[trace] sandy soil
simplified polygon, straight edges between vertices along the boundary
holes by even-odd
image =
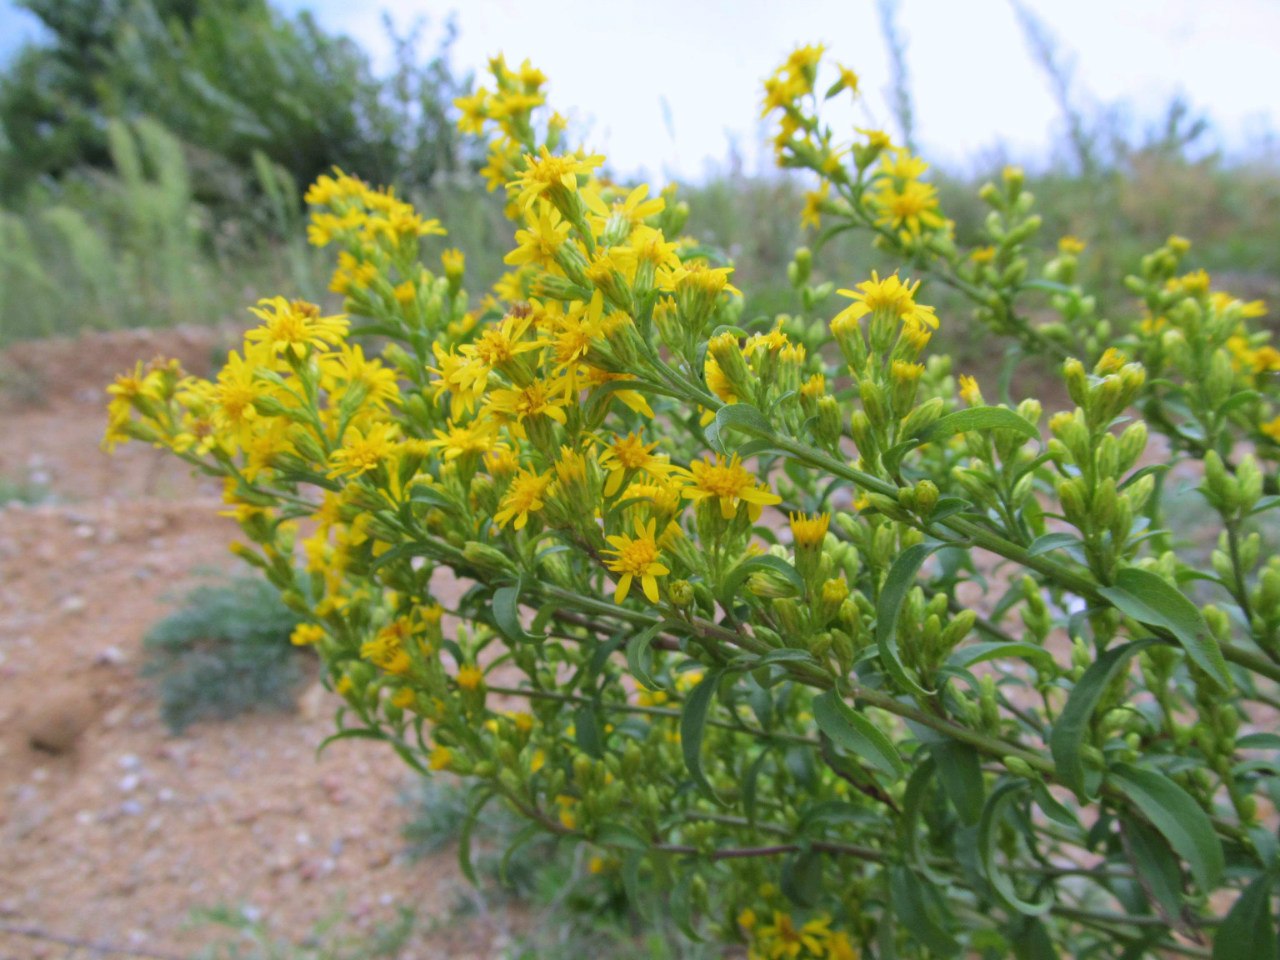
[[[412,811],[401,799],[412,783],[391,751],[362,740],[336,743],[317,759],[315,748],[330,731],[336,701],[317,684],[303,694],[293,714],[252,714],[227,723],[201,723],[179,738],[166,732],[149,682],[139,679],[142,635],[208,572],[238,569],[227,549],[235,527],[218,514],[217,489],[156,451],[128,446],[109,458],[97,448],[103,422],[103,387],[115,373],[158,354],[179,356],[189,369],[204,372],[235,331],[192,329],[161,332],[133,331],[19,346],[0,359],[4,407],[0,411],[0,481],[47,490],[48,503],[0,506],[0,959],[78,956],[183,956],[228,934],[223,928],[191,925],[191,911],[225,905],[261,919],[279,934],[301,939],[323,920],[341,914],[349,933],[364,931],[409,906],[420,918],[404,957],[487,957],[499,955],[511,936],[504,914],[452,918],[452,908],[467,892],[451,851],[410,863],[399,830]],[[128,948],[133,954],[97,953],[19,931]]]

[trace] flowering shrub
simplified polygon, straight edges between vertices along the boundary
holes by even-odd
[[[622,188],[601,176],[602,158],[564,147],[564,121],[545,112],[542,74],[493,62],[494,87],[459,101],[463,130],[490,137],[487,175],[518,225],[507,277],[477,305],[465,293],[463,256],[450,250],[434,272],[421,262],[421,239],[444,230],[393,195],[339,172],[311,188],[312,242],[339,250],[332,288],[346,298],[346,318],[278,297],[254,308],[261,322],[213,381],[187,377],[173,364],[140,368],[113,386],[107,444],[131,438],[160,445],[219,478],[248,543],[235,546],[305,619],[293,641],[317,648],[344,703],[336,736],[386,740],[416,770],[449,770],[475,782],[467,835],[488,802],[507,804],[538,830],[592,844],[599,868],[617,871],[641,908],[658,897],[689,935],[746,942],[751,957],[1094,956],[1275,954],[1272,896],[1280,858],[1274,827],[1280,738],[1265,729],[1280,692],[1280,558],[1263,559],[1261,532],[1277,504],[1280,355],[1252,323],[1263,309],[1214,290],[1204,273],[1183,271],[1187,242],[1173,237],[1127,281],[1142,307],[1134,319],[1104,320],[1076,275],[1081,242],[1068,237],[1044,264],[1029,244],[1040,225],[1018,170],[983,188],[989,246],[959,250],[921,162],[874,130],[842,142],[819,115],[822,100],[858,94],[851,70],[819,83],[822,48],[798,49],[765,86],[779,163],[818,174],[805,219],[827,232],[868,229],[909,274],[952,287],[973,302],[975,334],[1061,369],[1073,408],[1045,417],[1038,399],[995,404],[928,345],[940,322],[917,280],[874,275],[843,290],[812,282],[812,255],[800,249],[789,269],[798,312],[777,318],[746,318],[728,265],[680,234],[685,211],[672,193]],[[1168,469],[1193,462],[1219,537],[1209,570],[1190,566],[1166,524]],[[440,569],[467,586],[453,610],[434,600]]]

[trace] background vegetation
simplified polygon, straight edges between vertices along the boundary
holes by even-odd
[[[48,29],[0,69],[0,346],[21,338],[132,326],[156,326],[244,317],[244,305],[272,292],[320,298],[326,284],[302,238],[302,191],[315,176],[335,165],[396,188],[448,224],[448,243],[467,252],[473,291],[498,278],[510,241],[499,214],[500,197],[485,192],[477,172],[480,159],[451,125],[452,101],[472,85],[450,62],[452,24],[423,24],[394,40],[395,63],[381,76],[353,40],[328,34],[308,15],[285,16],[261,0],[20,0]],[[1083,264],[1086,274],[1116,276],[1173,232],[1192,238],[1197,266],[1233,272],[1229,285],[1247,297],[1275,294],[1280,268],[1280,159],[1273,152],[1236,157],[1206,149],[1210,123],[1177,99],[1159,122],[1138,130],[1121,107],[1084,113],[1067,60],[1044,25],[1020,7],[1026,37],[1060,103],[1064,137],[1029,182],[1046,222],[1045,243],[1069,232],[1091,242]],[[752,295],[747,315],[790,309],[792,294],[781,278],[796,246],[816,238],[798,225],[807,184],[782,175],[750,176],[730,171],[681,190],[691,209],[689,232],[726,250],[737,264],[737,284]],[[1004,162],[994,155],[964,171],[934,170],[944,205],[962,240],[973,239],[985,214],[973,190]],[[881,25],[895,65],[891,105],[900,137],[912,137],[913,117],[906,52],[891,2],[881,3]],[[843,283],[882,264],[864,237],[835,237],[817,259],[818,274]],[[978,360],[961,312],[944,325],[945,347]],[[1123,291],[1112,288],[1110,309],[1123,309]],[[932,299],[947,309],[945,291],[931,291]]]

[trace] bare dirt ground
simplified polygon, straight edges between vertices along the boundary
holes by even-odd
[[[151,685],[139,677],[143,635],[208,571],[237,571],[227,546],[236,533],[232,522],[219,516],[218,489],[160,453],[133,444],[108,457],[97,448],[103,424],[103,388],[115,373],[158,354],[180,357],[189,370],[204,372],[235,331],[193,329],[158,332],[133,331],[21,345],[0,359],[0,483],[46,490],[48,503],[0,506],[0,959],[111,955],[14,932],[20,929],[129,948],[135,956],[183,956],[229,935],[225,929],[191,923],[192,910],[228,906],[267,923],[275,933],[301,940],[321,921],[341,914],[348,932],[369,931],[404,905],[419,916],[405,958],[498,956],[511,937],[507,917],[494,914],[451,920],[453,906],[467,892],[451,851],[411,863],[399,830],[412,811],[401,799],[411,782],[391,750],[360,740],[336,743],[317,758],[315,748],[330,731],[336,701],[317,684],[303,695],[294,714],[253,714],[225,723],[200,723],[178,738],[165,730]]]

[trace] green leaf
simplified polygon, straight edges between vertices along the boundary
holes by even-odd
[[[577,747],[590,757],[597,759],[601,758],[604,752],[603,737],[597,712],[593,704],[584,704],[575,711],[574,718],[575,736]]]
[[[508,873],[511,860],[520,849],[534,839],[546,835],[546,828],[540,823],[534,822],[525,825],[515,836],[505,850],[499,864],[498,875],[499,879],[504,886],[510,886]]]
[[[972,509],[973,505],[968,501],[962,498],[953,496],[947,496],[939,499],[926,519],[931,523],[936,523],[962,512]]]
[[[1081,541],[1079,537],[1066,533],[1050,533],[1039,537],[1031,543],[1027,550],[1028,557],[1036,557],[1057,549],[1080,545]]]
[[[933,870],[928,864],[926,857],[921,853],[917,823],[930,796],[929,790],[936,772],[936,760],[926,752],[923,760],[916,764],[908,780],[902,801],[902,814],[899,830],[899,838],[908,863],[935,884],[946,884],[950,882],[950,875]]]
[[[1023,925],[1013,940],[1014,957],[1018,960],[1059,960],[1059,955],[1043,922],[1036,918],[1030,918]]]
[[[1034,800],[1044,814],[1061,825],[1075,831],[1081,831],[1082,829],[1078,819],[1072,811],[1060,802],[1042,782],[1037,782],[1032,784]]]
[[[865,716],[853,710],[836,690],[829,690],[813,699],[813,714],[819,729],[837,745],[859,756],[884,776],[895,782],[905,776],[906,766],[890,739]]]
[[[763,766],[771,751],[766,746],[755,759],[748,768],[742,784],[742,796],[743,810],[750,824],[755,825],[757,804],[757,789]]]
[[[1137,869],[1142,882],[1142,886],[1153,898],[1166,919],[1178,917],[1182,907],[1182,872],[1178,862],[1163,838],[1146,823],[1134,817],[1120,814],[1121,828],[1134,865]]]
[[[725,580],[721,589],[721,600],[731,603],[741,586],[752,573],[762,571],[771,571],[779,575],[796,590],[796,594],[802,596],[806,588],[805,582],[796,569],[784,559],[771,555],[764,555],[747,559],[736,567]]]
[[[1235,393],[1215,410],[1216,416],[1223,417],[1233,411],[1250,403],[1260,400],[1263,396],[1258,391],[1246,390]]]
[[[706,431],[708,441],[723,453],[731,452],[726,444],[726,431],[735,430],[754,438],[765,439],[772,437],[774,432],[768,420],[763,413],[750,404],[736,403],[722,407],[717,412],[713,423]]]
[[[1142,650],[1158,642],[1151,638],[1107,650],[1089,666],[1074,687],[1050,734],[1049,744],[1061,782],[1072,790],[1083,803],[1092,800],[1091,792],[1086,783],[1086,773],[1082,755],[1082,748],[1092,715],[1103,694],[1118,671],[1124,667],[1130,658]]]
[[[949,740],[930,744],[929,749],[937,764],[938,778],[961,819],[969,826],[979,823],[985,804],[985,788],[979,755],[974,747],[959,741]]]
[[[876,638],[882,664],[887,672],[904,688],[922,696],[931,695],[907,670],[900,659],[896,639],[897,620],[908,592],[914,584],[917,573],[927,557],[946,545],[919,543],[907,548],[895,560],[888,574],[877,603]]]
[[[787,898],[800,907],[807,908],[814,907],[819,901],[823,892],[823,855],[811,849],[804,849],[787,858],[784,862],[780,874],[780,889]]]
[[[471,856],[471,835],[482,809],[495,794],[492,790],[484,790],[470,808],[463,822],[459,836],[458,857],[461,871],[473,886],[480,886],[474,871]]]
[[[707,714],[724,670],[718,668],[710,671],[687,696],[683,706],[680,723],[681,745],[686,765],[695,784],[703,794],[713,799],[717,799],[704,773],[701,754]]]
[[[380,731],[368,728],[347,728],[339,731],[323,739],[316,749],[316,758],[333,742],[348,739],[367,739],[385,741],[389,739],[387,735]]]
[[[1248,515],[1252,516],[1280,506],[1280,496],[1274,495],[1265,496],[1258,500]]]
[[[598,826],[593,839],[595,843],[603,846],[641,851],[647,851],[651,845],[641,836],[630,828],[623,825],[609,822],[603,822]]]
[[[650,645],[662,628],[663,624],[656,624],[634,636],[628,641],[625,652],[628,670],[638,683],[650,690],[661,689],[660,684],[652,676],[651,667]]]
[[[994,659],[1015,658],[1026,660],[1042,672],[1052,672],[1056,670],[1056,664],[1051,654],[1045,649],[1037,645],[1023,642],[1004,642],[996,641],[973,644],[958,648],[949,659],[952,664],[959,667],[968,667],[978,663]]]
[[[1121,763],[1113,766],[1108,772],[1107,781],[1122,792],[1165,838],[1173,849],[1187,864],[1198,886],[1206,893],[1212,892],[1220,882],[1224,868],[1224,853],[1209,816],[1187,792],[1163,774],[1151,769]]]
[[[944,902],[933,886],[925,887],[908,867],[895,866],[889,869],[893,906],[901,929],[905,929],[911,937],[941,957],[954,956],[960,952],[960,945],[948,929],[952,920]]]
[[[757,659],[753,658],[748,658],[747,668],[751,668],[779,663],[798,662],[812,664],[818,664],[816,658],[809,651],[791,648],[778,648],[770,651]]]
[[[995,788],[983,809],[979,825],[978,842],[979,859],[985,876],[990,883],[997,899],[1005,908],[1026,916],[1041,916],[1051,909],[1054,901],[1051,889],[1045,891],[1041,899],[1033,902],[1023,899],[1018,893],[1010,877],[998,867],[997,857],[1000,834],[999,826],[1003,816],[1005,806],[1015,800],[1028,789],[1029,785],[1025,780],[1006,780]]]
[[[519,619],[519,605],[518,601],[521,589],[521,583],[498,588],[493,595],[492,610],[495,623],[500,631],[511,641],[530,642],[540,639],[533,636],[525,630]]]
[[[1280,749],[1280,734],[1264,732],[1258,732],[1242,735],[1236,741],[1236,747],[1240,749]]]
[[[694,872],[687,869],[680,877],[671,893],[669,905],[670,914],[678,929],[686,936],[692,940],[700,943],[702,939],[694,927],[692,919],[692,902],[691,889]]]
[[[434,486],[421,483],[417,483],[410,487],[409,498],[411,502],[420,502],[451,510],[456,509],[456,503],[444,493]]]
[[[918,434],[919,443],[934,442],[946,439],[954,435],[975,431],[988,431],[996,429],[1010,429],[1030,439],[1040,440],[1040,434],[1036,426],[1015,412],[1003,407],[984,406],[954,412],[935,421]]]
[[[1114,586],[1100,588],[1099,592],[1124,614],[1142,623],[1167,630],[1179,641],[1188,656],[1225,691],[1230,689],[1231,683],[1225,660],[1200,611],[1187,597],[1157,574],[1139,568],[1127,568],[1119,572]]]
[[[1271,897],[1274,878],[1271,874],[1263,874],[1256,878],[1237,899],[1216,934],[1212,956],[1213,960],[1275,960],[1278,955],[1276,923],[1271,913]]]
[[[655,919],[652,899],[650,895],[654,884],[641,884],[640,873],[646,854],[638,850],[627,855],[623,862],[621,873],[628,903],[632,905],[646,922],[651,922]]]

